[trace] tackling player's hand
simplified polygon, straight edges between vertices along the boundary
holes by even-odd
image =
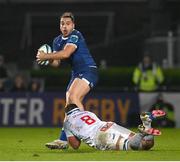
[[[47,60],[46,57],[46,53],[42,52],[44,51],[39,51],[39,49],[36,56],[36,61],[42,61]]]

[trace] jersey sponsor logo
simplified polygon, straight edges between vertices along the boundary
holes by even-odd
[[[101,131],[105,131],[109,129],[114,123],[112,122],[108,123],[105,123],[107,124],[103,126],[100,130]]]
[[[80,38],[76,35],[71,35],[70,37],[70,41],[73,43],[77,43],[79,39]]]

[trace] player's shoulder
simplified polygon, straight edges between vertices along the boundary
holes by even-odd
[[[72,39],[72,38],[75,39],[82,39],[83,37],[80,31],[79,31],[75,29],[74,29],[70,35],[69,38]]]
[[[71,35],[75,35],[79,36],[82,35],[81,32],[75,29],[74,29],[71,34]]]
[[[62,35],[59,35],[57,36],[53,39],[54,44],[55,43],[56,43],[60,41],[61,41],[62,37]]]
[[[92,112],[88,111],[84,111],[84,113],[90,116],[95,116],[97,115]]]

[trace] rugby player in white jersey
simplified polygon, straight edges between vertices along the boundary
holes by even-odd
[[[144,113],[140,115],[142,121],[142,125],[138,126],[139,133],[132,132],[132,131],[121,126],[113,122],[109,122],[101,121],[94,113],[87,111],[83,111],[78,108],[75,104],[68,104],[65,110],[67,117],[64,124],[64,129],[66,134],[68,138],[68,141],[71,147],[75,149],[78,149],[81,143],[81,141],[84,142],[90,146],[100,150],[148,150],[153,147],[154,143],[154,136],[162,134],[158,129],[151,128],[151,123],[154,118],[157,118],[165,115],[165,112],[161,110],[155,110],[150,113]]]

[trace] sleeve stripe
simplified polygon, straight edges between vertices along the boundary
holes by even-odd
[[[68,45],[73,45],[76,49],[77,47],[77,45],[73,43],[67,43],[64,48]]]

